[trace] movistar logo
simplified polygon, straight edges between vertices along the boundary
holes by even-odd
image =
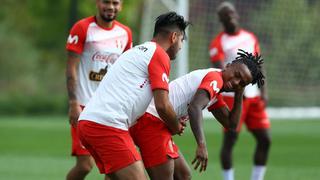
[[[71,44],[77,44],[78,43],[78,39],[79,39],[78,35],[76,35],[72,36],[71,33],[68,38],[68,43]]]

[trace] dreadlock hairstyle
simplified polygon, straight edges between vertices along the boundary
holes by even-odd
[[[185,30],[190,23],[191,22],[185,21],[183,16],[179,15],[175,12],[168,12],[157,17],[156,20],[156,24],[155,22],[153,37],[160,33],[167,33],[175,31],[176,27],[177,28],[183,33],[184,37],[185,40],[186,38]]]
[[[252,84],[258,83],[257,84],[259,88],[264,85],[264,80],[265,76],[263,75],[262,70],[263,58],[260,57],[262,56],[258,54],[254,55],[251,53],[249,53],[241,49],[238,49],[237,55],[238,55],[234,61],[232,62],[237,63],[242,63],[246,65],[250,71],[253,78]]]

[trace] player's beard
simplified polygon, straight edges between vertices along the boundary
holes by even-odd
[[[172,46],[168,48],[167,52],[170,58],[170,60],[175,60],[177,55],[177,51],[175,46],[173,44]]]
[[[100,14],[100,18],[101,17],[103,21],[108,22],[110,22],[116,19],[116,15],[112,16],[114,17],[109,17],[102,14]]]

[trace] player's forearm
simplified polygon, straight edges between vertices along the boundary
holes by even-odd
[[[77,72],[74,66],[70,65],[70,60],[67,65],[66,74],[66,80],[67,90],[68,94],[69,104],[77,102],[76,90],[77,86]]]
[[[178,121],[175,113],[171,104],[170,103],[164,104],[166,105],[156,107],[158,113],[161,119],[164,120],[167,126],[173,135],[176,134],[178,134],[180,130],[179,127],[179,121]]]
[[[67,73],[67,90],[68,94],[69,102],[76,101],[77,99],[76,95],[76,91],[77,81],[75,77]]]
[[[76,90],[78,81],[77,72],[78,64],[80,60],[80,56],[74,52],[68,51],[68,60],[66,66],[66,81],[69,103],[71,102],[75,102],[77,101]]]
[[[198,146],[202,146],[206,144],[204,133],[202,126],[202,118],[203,120],[202,113],[202,109],[199,107],[194,106],[190,105],[189,104],[188,112],[190,124],[192,131],[195,137],[196,141],[198,145]]]
[[[230,113],[229,116],[229,128],[232,129],[236,129],[237,126],[241,115],[242,109],[243,93],[243,91],[239,92],[235,92],[235,94],[233,108]]]

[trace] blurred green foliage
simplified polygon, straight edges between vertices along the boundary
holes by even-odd
[[[0,107],[0,114],[44,114],[66,113],[67,109],[67,98],[65,82],[65,64],[66,60],[65,51],[65,43],[69,31],[70,1],[62,0],[57,0],[53,1],[49,0],[36,1],[24,0],[17,1],[3,0],[0,7]],[[123,10],[120,14],[118,20],[131,27],[133,34],[134,44],[138,38],[141,8],[143,1],[141,0],[133,1],[125,0],[123,6]],[[77,20],[89,16],[96,14],[95,0],[78,0]]]
[[[262,41],[262,50],[266,58],[266,63],[268,71],[270,94],[271,99],[276,106],[278,104],[288,106],[313,106],[319,106],[320,102],[318,96],[320,89],[320,41],[315,39],[320,32],[319,15],[320,2],[312,3],[308,1],[294,0],[283,0],[279,1],[275,1],[269,6],[256,12],[252,17],[252,24],[260,24],[257,26],[253,27]],[[290,8],[283,8],[290,5]]]

